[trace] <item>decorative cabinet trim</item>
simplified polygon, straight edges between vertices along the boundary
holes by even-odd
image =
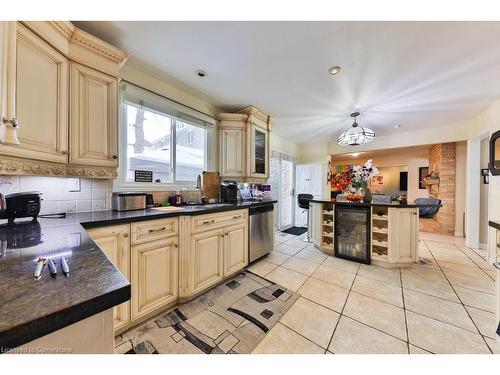
[[[98,167],[63,164],[33,160],[0,156],[0,175],[30,175],[70,177],[98,178],[107,179],[113,179],[117,177],[117,169],[115,168]]]

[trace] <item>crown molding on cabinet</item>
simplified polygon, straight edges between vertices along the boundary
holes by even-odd
[[[97,178],[108,179],[113,179],[117,177],[117,169],[112,167],[107,168],[103,167],[84,166],[69,164],[64,164],[17,158],[1,156],[0,159],[0,175],[16,175],[20,176],[31,175],[69,177]]]
[[[96,69],[113,76],[118,77],[120,69],[127,60],[129,56],[123,51],[78,28],[68,21],[22,21],[20,22],[34,32],[64,55],[71,60]]]

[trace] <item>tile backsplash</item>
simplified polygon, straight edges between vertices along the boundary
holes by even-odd
[[[9,188],[9,184],[4,184],[0,185],[0,191],[6,194],[29,191],[39,191],[42,195],[41,214],[51,214],[65,212],[74,212],[99,211],[111,208],[112,180],[92,179],[80,178],[80,191],[70,191],[68,184],[69,178],[61,177],[19,176],[0,176],[0,183],[5,182],[10,182],[13,186]]]

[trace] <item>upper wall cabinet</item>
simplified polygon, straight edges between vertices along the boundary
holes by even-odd
[[[68,138],[68,95],[69,85],[68,78],[69,66],[68,59],[54,49],[46,42],[22,25],[18,23],[17,27],[16,50],[17,48],[15,91],[15,117],[20,125],[17,131],[19,145],[0,145],[0,152],[4,155],[63,163],[67,162]]]
[[[70,162],[76,164],[110,167],[117,167],[117,85],[118,79],[77,63],[71,63],[71,100],[70,151]]]
[[[222,178],[228,178],[251,182],[264,182],[269,176],[269,139],[271,128],[271,118],[252,106],[242,109],[239,113],[222,113],[218,115],[220,155],[220,171]]]
[[[78,29],[69,22],[44,21],[9,23],[8,27],[3,26],[4,42],[2,77],[0,81],[3,124],[2,132],[10,134],[14,131],[17,135],[18,142],[8,141],[16,137],[0,136],[4,144],[0,144],[0,174],[75,176],[102,178],[114,178],[117,174],[118,104],[118,72],[127,57],[122,51]],[[11,37],[14,29],[15,37]]]

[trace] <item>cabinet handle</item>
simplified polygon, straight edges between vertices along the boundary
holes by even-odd
[[[216,221],[213,219],[211,220],[203,221],[203,224],[212,224]]]
[[[149,229],[148,232],[151,233],[159,232],[167,230],[166,229],[166,227],[160,227],[162,228],[153,229]]]
[[[496,269],[500,270],[500,262],[494,262],[493,265]]]
[[[13,127],[16,128],[20,127],[19,126],[18,120],[16,118],[12,118],[11,122]]]
[[[128,238],[129,234],[128,236],[128,233],[124,233],[123,236],[123,238]]]
[[[61,151],[61,154],[64,155],[69,155],[69,150],[65,150]]]
[[[112,158],[113,159],[115,160],[119,158],[118,157],[117,155],[113,155]]]
[[[239,219],[243,216],[241,214],[237,216],[233,216],[233,219]]]

